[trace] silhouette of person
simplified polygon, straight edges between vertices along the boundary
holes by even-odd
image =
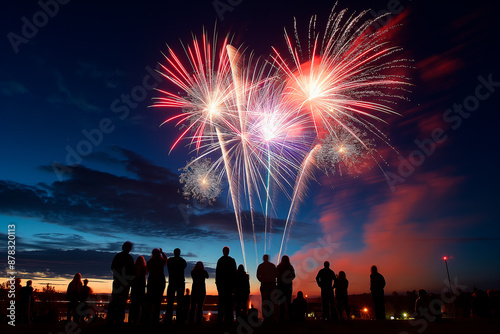
[[[330,264],[328,261],[324,261],[324,267],[318,273],[316,277],[316,281],[321,290],[322,308],[322,319],[327,320],[334,320],[339,318],[336,311],[335,302],[334,298],[333,285],[336,279],[335,274],[330,268]]]
[[[144,310],[143,310],[145,303],[145,294],[147,271],[147,267],[146,262],[144,256],[139,256],[135,262],[135,277],[131,285],[130,299],[131,303],[129,313],[129,322],[137,323],[144,318]]]
[[[236,268],[236,263],[234,259],[228,255],[230,251],[229,247],[225,246],[222,251],[223,252],[223,256],[219,258],[216,267],[216,276],[215,281],[218,293],[218,314],[217,321],[219,325],[224,323],[228,326],[232,325],[233,321],[233,290],[235,286]]]
[[[303,295],[303,291],[298,291],[297,293],[297,297],[293,300],[292,304],[293,314],[293,320],[299,322],[304,322],[306,318],[307,310],[307,302]]]
[[[492,289],[490,289],[486,291],[491,302],[492,316],[494,319],[500,318],[500,290]]]
[[[427,315],[429,305],[429,301],[428,296],[426,290],[422,289],[418,290],[418,296],[419,296],[415,302],[415,317],[416,319],[420,319],[425,318],[426,313]]]
[[[86,303],[89,299],[92,293],[92,290],[88,285],[89,280],[88,279],[84,279],[86,280],[83,280],[83,285],[81,291],[81,302],[85,302]]]
[[[187,322],[190,314],[191,304],[191,298],[190,291],[192,291],[188,288],[186,288],[185,291],[185,293],[183,297],[183,304],[184,304],[183,308],[184,322]]]
[[[487,292],[484,291],[478,288],[474,288],[474,291],[472,295],[471,306],[471,317],[476,319],[487,318],[491,318],[492,315],[490,301]]]
[[[385,309],[384,294],[384,290],[386,283],[384,277],[378,272],[378,268],[375,265],[371,267],[370,282],[370,288],[372,295],[374,305],[375,313],[375,318],[378,320],[385,320]]]
[[[17,294],[18,298],[18,306],[19,322],[29,323],[32,319],[32,314],[34,301],[33,292],[32,282],[33,281],[29,280],[26,282],[26,286],[18,288],[19,293]],[[19,282],[20,285],[20,279]]]
[[[262,301],[262,312],[264,319],[264,321],[268,322],[274,320],[274,314],[275,306],[271,299],[271,292],[276,289],[276,284],[277,272],[276,267],[273,263],[269,262],[269,255],[265,254],[263,257],[263,263],[260,264],[257,269],[257,278],[261,284],[260,288]]]
[[[147,287],[147,310],[144,319],[147,323],[151,317],[153,326],[154,325],[158,324],[160,315],[160,308],[166,283],[164,269],[167,262],[167,257],[160,247],[160,249],[156,248],[152,250],[152,255],[146,265],[148,274]]]
[[[292,308],[292,282],[295,277],[295,271],[293,266],[291,265],[289,257],[286,254],[282,259],[281,263],[277,265],[277,287],[279,291],[281,291],[283,297],[280,297],[279,306],[279,317],[281,321],[285,321],[285,312],[289,313],[288,314],[288,321],[291,321],[293,317]]]
[[[88,308],[88,303],[89,299],[92,294],[92,290],[88,285],[89,280],[85,279],[83,282],[83,287],[82,285],[81,292],[80,303],[82,304],[79,309],[80,315],[83,317],[87,315],[91,315],[92,313],[88,311],[89,307]]]
[[[335,296],[337,301],[339,318],[342,319],[343,311],[345,311],[346,317],[349,321],[350,314],[348,306],[348,281],[346,275],[344,271],[340,271],[334,285],[335,291]]]
[[[126,241],[122,246],[122,252],[116,254],[112,262],[111,267],[113,274],[113,280],[111,300],[108,306],[107,323],[112,324],[114,323],[118,325],[123,323],[125,318],[125,310],[130,288],[130,285],[134,277],[134,262],[133,257],[128,253],[133,249],[133,245],[130,241]]]
[[[199,326],[202,322],[203,318],[203,307],[206,295],[206,287],[205,280],[209,278],[209,274],[204,267],[203,262],[198,261],[191,272],[191,276],[193,281],[192,285],[191,306],[191,310],[189,316],[189,323],[194,325],[195,321]]]
[[[250,293],[250,289],[249,276],[246,272],[244,267],[241,263],[238,267],[236,275],[235,297],[236,303],[236,318],[240,317],[247,318],[247,306]]]
[[[77,323],[79,322],[79,315],[77,311],[77,307],[80,302],[82,286],[81,275],[80,273],[76,273],[72,281],[68,285],[66,296],[66,300],[68,301],[67,317],[67,321],[70,322],[72,321],[72,316],[74,322]]]
[[[169,277],[167,291],[167,308],[165,318],[166,323],[171,323],[173,314],[173,309],[174,299],[177,298],[176,319],[176,324],[183,324],[185,321],[183,305],[183,300],[185,288],[185,281],[184,270],[187,266],[186,261],[180,256],[181,250],[177,247],[174,251],[174,257],[171,257],[167,263],[168,275]]]

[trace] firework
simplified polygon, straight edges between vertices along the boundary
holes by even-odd
[[[337,13],[332,10],[324,32],[317,32],[315,16],[310,22],[306,49],[301,45],[298,31],[295,27],[293,41],[285,29],[285,39],[292,60],[288,60],[274,47],[270,63],[231,45],[229,36],[218,42],[216,35],[211,39],[204,33],[189,44],[183,45],[184,53],[181,57],[169,48],[161,72],[181,93],[161,89],[162,96],[156,99],[155,107],[179,108],[182,112],[167,119],[164,123],[173,123],[184,128],[172,145],[171,150],[184,138],[196,155],[182,171],[183,195],[213,202],[221,192],[221,180],[226,177],[233,206],[244,260],[246,266],[241,213],[246,207],[250,212],[257,261],[257,249],[254,225],[254,213],[261,209],[265,216],[264,253],[267,249],[267,235],[271,227],[270,217],[276,215],[272,199],[277,194],[284,194],[290,202],[279,253],[283,251],[293,220],[304,197],[307,183],[314,175],[314,166],[328,173],[358,174],[369,158],[374,158],[375,138],[388,143],[376,124],[387,114],[397,114],[390,106],[403,97],[408,79],[396,73],[406,65],[407,60],[397,58],[398,49],[389,45],[386,30],[373,31],[372,24],[376,19],[366,19],[367,11],[350,15],[344,10]]]
[[[333,175],[337,170],[341,176],[345,172],[351,175],[356,175],[361,173],[362,167],[366,165],[368,159],[373,157],[374,147],[374,140],[368,137],[367,133],[353,126],[348,122],[346,124],[351,131],[347,131],[343,126],[336,125],[329,135],[321,141],[321,145],[315,157],[317,166],[327,174],[331,173]]]
[[[192,198],[201,202],[208,202],[209,204],[213,203],[222,191],[220,174],[214,166],[210,158],[197,159],[193,158],[184,168],[180,169],[182,172],[179,179],[181,184],[183,184],[182,193],[186,198]]]

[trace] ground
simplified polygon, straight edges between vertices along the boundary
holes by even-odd
[[[78,327],[66,326],[62,323],[54,325],[44,324],[33,325],[23,324],[18,324],[14,331],[12,326],[0,325],[0,333],[20,333],[67,334],[109,334],[114,333],[127,334],[138,333],[142,334],[151,333],[187,334],[194,333],[205,333],[210,334],[214,333],[243,334],[304,334],[315,333],[356,334],[366,333],[375,334],[379,333],[390,334],[409,334],[416,333],[435,334],[439,333],[478,334],[500,334],[500,319],[486,319],[482,320],[464,319],[447,319],[439,323],[427,323],[423,320],[419,322],[404,320],[388,320],[384,321],[360,320],[333,322],[314,320],[299,324],[273,324],[265,325],[259,324],[253,327],[249,324],[238,323],[230,329],[225,329],[213,324],[206,324],[197,327],[193,326],[176,327],[178,326],[165,327],[161,326],[157,327],[137,326],[126,324],[119,328],[109,327],[103,322],[96,322]]]

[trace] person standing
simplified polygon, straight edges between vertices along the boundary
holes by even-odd
[[[111,267],[113,274],[113,282],[111,299],[108,306],[107,323],[110,324],[116,324],[118,325],[123,324],[125,317],[125,310],[130,288],[130,284],[135,276],[133,257],[128,253],[133,249],[133,245],[130,241],[126,241],[122,246],[122,252],[116,254],[112,262]]]
[[[198,261],[191,272],[191,276],[193,281],[192,285],[191,302],[191,309],[189,315],[189,323],[192,324],[196,323],[197,325],[201,325],[203,318],[203,308],[204,302],[206,295],[206,287],[205,280],[209,278],[209,274],[204,267],[203,262]]]
[[[292,306],[292,282],[295,277],[295,273],[294,268],[291,264],[288,256],[284,255],[281,262],[277,267],[277,287],[279,291],[281,291],[283,297],[279,304],[279,315],[280,321],[284,321],[286,312],[288,315],[288,321],[291,321],[293,317]]]
[[[172,322],[173,312],[173,306],[175,298],[177,299],[176,318],[176,324],[185,324],[183,300],[185,288],[185,276],[184,271],[187,266],[186,261],[180,256],[181,250],[177,247],[174,251],[174,256],[169,259],[167,263],[168,275],[167,300],[167,306],[165,320],[167,324]]]
[[[18,288],[19,293],[15,295],[19,298],[17,313],[19,313],[19,322],[31,323],[32,317],[34,300],[32,282],[31,280],[27,280],[26,286]]]
[[[218,293],[218,315],[217,320],[219,325],[224,324],[228,326],[232,325],[233,321],[233,291],[235,286],[236,268],[236,263],[234,259],[228,255],[230,251],[229,247],[225,246],[222,251],[223,252],[223,256],[219,258],[216,267],[216,276],[215,281]]]
[[[344,271],[340,271],[338,276],[335,282],[334,289],[335,287],[335,296],[337,300],[339,318],[342,319],[343,312],[344,310],[348,321],[350,315],[348,305],[348,281],[346,275]]]
[[[306,318],[307,310],[307,302],[303,295],[303,291],[298,291],[297,296],[293,301],[292,304],[293,311],[294,317],[293,315],[293,320],[297,322],[304,322]]]
[[[269,255],[265,254],[263,257],[263,263],[260,264],[257,269],[257,278],[261,284],[260,288],[262,301],[262,312],[264,319],[264,321],[268,322],[274,320],[274,311],[276,307],[271,299],[271,292],[276,289],[276,282],[277,274],[276,267],[273,263],[269,262]],[[269,308],[266,310],[265,308]]]
[[[76,310],[79,311],[84,321],[89,321],[94,312],[89,307],[88,302],[90,298],[93,293],[92,289],[88,286],[89,281],[88,279],[84,279],[83,281],[83,285],[81,289],[80,307]],[[90,318],[85,318],[88,317]]]
[[[153,249],[151,258],[147,261],[147,270],[149,274],[147,282],[147,310],[144,318],[147,322],[151,317],[153,325],[158,324],[159,320],[161,304],[166,283],[165,282],[165,276],[164,269],[167,262],[167,257],[161,248],[157,249]]]
[[[335,305],[334,294],[333,289],[333,285],[335,281],[335,274],[330,268],[330,264],[328,261],[324,261],[324,267],[318,273],[316,277],[316,281],[321,290],[322,308],[322,318],[325,320],[333,320],[338,318]]]
[[[371,267],[370,282],[370,288],[372,295],[374,306],[375,312],[375,316],[377,320],[385,320],[385,307],[384,294],[384,290],[386,283],[384,278],[378,271],[378,269],[375,265]]]
[[[244,267],[241,263],[238,267],[236,277],[235,297],[236,301],[236,318],[240,317],[247,318],[247,306],[250,293],[250,289],[249,276],[246,272]]]
[[[71,322],[73,318],[74,323],[79,323],[79,313],[77,309],[81,299],[81,293],[82,287],[81,274],[76,272],[72,281],[68,285],[66,296],[66,300],[68,301],[67,318],[67,322]]]
[[[144,317],[144,309],[143,309],[145,302],[145,290],[146,286],[147,268],[146,262],[144,256],[139,256],[135,262],[135,277],[132,283],[130,296],[131,304],[129,312],[129,321],[134,323],[138,323],[140,319]]]

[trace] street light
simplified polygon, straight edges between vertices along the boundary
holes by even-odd
[[[452,287],[447,262],[448,257],[446,256],[444,256],[443,259],[445,263],[447,274],[448,279],[451,293],[454,295],[455,295],[455,293]],[[453,315],[455,318],[455,297],[453,300]]]

